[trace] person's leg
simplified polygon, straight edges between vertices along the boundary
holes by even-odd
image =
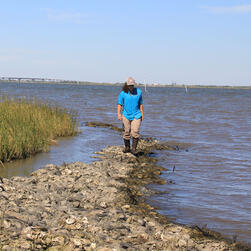
[[[138,146],[139,135],[140,137],[139,132],[141,121],[141,119],[134,119],[131,124],[131,132],[133,139],[132,147],[132,151],[130,151],[134,154],[136,154],[137,144]]]
[[[126,153],[130,152],[130,139],[131,125],[131,121],[126,118],[124,116],[122,117],[123,121],[124,128],[123,137],[125,146],[125,150],[124,148],[123,152]]]

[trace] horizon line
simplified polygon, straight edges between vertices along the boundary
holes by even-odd
[[[79,80],[60,79],[56,78],[35,77],[34,77],[0,77],[1,82],[2,81],[6,80],[7,81],[11,81],[15,82],[23,80],[22,82],[28,82],[32,83],[32,81],[35,82],[43,81],[56,83],[57,82],[68,82],[81,83],[106,84],[123,84],[124,82],[125,81],[119,82],[109,82],[105,81],[101,82],[97,81]],[[145,81],[138,81],[137,84],[142,85],[161,86],[167,85],[170,86],[212,86],[231,87],[251,87],[251,84],[237,84],[239,85],[231,84],[203,84],[191,83],[187,84],[174,82],[170,83],[166,83],[150,82],[146,83]]]

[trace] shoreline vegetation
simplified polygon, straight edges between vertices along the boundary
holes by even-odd
[[[35,99],[31,100],[23,99],[13,99],[3,95],[0,99],[0,159],[2,166],[4,161],[5,162],[15,159],[20,159],[28,157],[36,153],[49,150],[50,145],[54,143],[57,137],[72,136],[77,134],[77,123],[73,112],[69,112],[65,109],[55,106],[39,102]]]
[[[98,82],[78,81],[57,80],[53,81],[38,80],[34,81],[30,80],[1,80],[0,78],[0,83],[20,83],[41,84],[62,84],[83,85],[104,86],[123,86],[124,83],[114,83]],[[249,86],[243,86],[221,85],[223,86],[217,85],[205,85],[185,84],[178,84],[174,83],[170,84],[161,84],[155,83],[151,84],[147,83],[146,85],[142,83],[138,83],[137,86],[140,87],[144,87],[165,88],[185,88],[189,89],[194,88],[203,88],[208,89],[206,88],[226,89],[251,89],[251,85]]]
[[[139,149],[140,154],[137,158],[131,154],[122,152],[123,146],[111,146],[95,153],[98,160],[88,164],[78,162],[59,166],[50,164],[32,173],[31,177],[14,177],[10,179],[0,178],[1,195],[0,200],[0,250],[4,251],[11,250],[45,250],[49,251],[70,250],[102,251],[117,250],[129,250],[133,251],[140,250],[208,250],[212,251],[241,250],[250,250],[250,247],[237,241],[224,238],[218,233],[198,226],[190,227],[170,222],[167,217],[161,215],[152,207],[145,200],[154,193],[161,193],[151,189],[146,185],[153,184],[162,184],[166,183],[160,176],[165,169],[157,165],[157,159],[151,156],[152,151],[163,149],[173,151],[177,150],[176,147],[161,143],[152,139],[142,139],[139,143]],[[96,126],[92,122],[89,126]],[[104,126],[97,123],[97,127]]]

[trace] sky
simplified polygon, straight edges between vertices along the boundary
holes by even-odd
[[[96,82],[124,82],[129,76],[133,76],[137,82],[169,84],[174,83],[180,84],[217,85],[244,85],[251,86],[251,0],[223,0],[97,0],[0,0],[0,77],[35,77]]]

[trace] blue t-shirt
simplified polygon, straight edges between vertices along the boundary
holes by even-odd
[[[122,106],[123,106],[123,116],[124,116],[129,120],[138,119],[142,117],[142,115],[140,109],[140,105],[143,104],[142,93],[140,89],[136,88],[135,87],[132,96],[129,91],[126,94],[123,90],[120,94],[118,98],[118,104]]]

